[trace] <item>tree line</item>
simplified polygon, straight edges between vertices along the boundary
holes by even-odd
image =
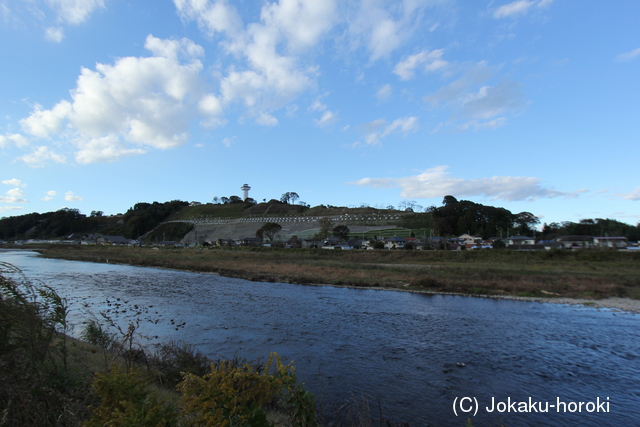
[[[169,202],[138,203],[129,209],[124,215],[106,216],[100,211],[93,211],[90,216],[83,214],[77,209],[64,208],[57,211],[40,214],[34,213],[0,219],[0,240],[47,239],[69,236],[75,234],[90,234],[97,233],[107,235],[117,235],[132,239],[137,239],[153,229],[170,216],[188,205],[188,202],[174,200]]]
[[[444,197],[441,206],[424,208],[411,201],[402,204],[404,210],[398,221],[398,226],[410,229],[432,229],[434,236],[456,236],[468,234],[484,238],[523,235],[549,239],[562,235],[623,236],[632,241],[640,240],[640,224],[634,226],[611,219],[584,219],[578,222],[569,222],[544,224],[539,232],[540,218],[529,212],[513,213],[504,208],[484,205],[466,200],[459,200],[450,195]],[[41,214],[34,213],[0,219],[0,240],[45,239],[80,234],[98,233],[108,235],[118,235],[132,239],[137,239],[153,229],[172,215],[187,206],[188,202],[174,200],[169,202],[138,203],[129,209],[124,215],[106,216],[100,211],[92,211],[90,216],[86,216],[76,209],[65,208],[58,211]],[[269,204],[293,204],[299,198],[296,193],[287,192],[279,199],[270,199]],[[243,202],[237,195],[229,197],[214,198],[214,202],[223,204],[242,203],[256,204],[253,198]],[[321,224],[320,239],[331,235],[344,236],[344,230],[333,231],[334,224]],[[261,238],[276,235],[273,225],[262,229]],[[302,210],[309,207],[303,202],[298,202]]]

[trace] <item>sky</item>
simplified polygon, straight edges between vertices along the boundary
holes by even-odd
[[[179,200],[208,203],[215,197],[242,195],[241,185],[250,184],[249,196],[261,202],[294,191],[309,205],[396,207],[412,202],[421,207],[440,206],[445,196],[537,215],[542,223],[607,217],[635,225],[640,221],[640,5],[637,0],[601,1],[511,0],[279,0],[0,0],[0,217],[73,208],[87,214],[97,209],[107,214],[123,213],[138,202]]]

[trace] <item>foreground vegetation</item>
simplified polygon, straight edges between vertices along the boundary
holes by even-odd
[[[0,425],[17,426],[213,426],[317,426],[315,398],[298,384],[292,364],[284,365],[276,354],[272,354],[265,364],[250,364],[237,360],[212,362],[189,346],[172,343],[163,345],[156,353],[151,353],[136,342],[136,325],[131,323],[125,331],[112,324],[117,332],[110,332],[96,321],[90,321],[82,334],[84,342],[68,338],[67,303],[46,285],[32,285],[17,268],[0,262]]]
[[[605,250],[523,252],[504,250],[464,251],[437,251],[373,250],[340,251],[317,249],[234,248],[165,248],[52,245],[40,251],[46,257],[95,262],[105,262],[203,272],[258,281],[363,287],[476,295],[589,298],[594,299],[617,297],[640,299],[640,253]]]
[[[43,284],[33,284],[19,269],[0,261],[0,426],[161,427],[165,426],[312,427],[321,425],[315,397],[298,382],[292,363],[284,364],[276,353],[272,353],[264,364],[258,361],[251,363],[238,359],[213,361],[187,344],[171,342],[163,344],[153,353],[142,345],[137,321],[123,328],[106,315],[89,320],[77,340],[68,336],[71,328],[67,322],[68,310],[66,302],[51,288]],[[367,426],[408,427],[408,423],[394,424],[371,407],[365,395],[345,402],[330,418],[335,427]]]

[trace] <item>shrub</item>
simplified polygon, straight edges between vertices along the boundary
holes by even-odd
[[[178,414],[147,389],[148,383],[137,371],[125,372],[115,365],[107,374],[98,374],[93,384],[93,391],[101,400],[100,406],[94,408],[91,418],[82,425],[86,427],[123,426],[157,427],[178,425]]]
[[[283,365],[277,354],[272,352],[262,374],[248,364],[236,364],[229,361],[224,361],[212,364],[210,373],[202,377],[191,374],[186,375],[178,387],[182,394],[181,403],[185,413],[189,415],[189,424],[196,426],[249,426],[256,427],[273,425],[267,418],[267,408],[283,409],[288,414],[294,426],[316,426],[315,409],[315,401],[311,395],[303,391],[301,386],[297,385],[292,364]]]

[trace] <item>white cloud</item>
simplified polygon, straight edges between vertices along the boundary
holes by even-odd
[[[390,124],[382,118],[368,123],[362,126],[366,144],[371,145],[378,145],[382,139],[394,133],[401,133],[404,135],[415,132],[418,128],[418,121],[417,117],[403,117],[395,120]]]
[[[501,127],[506,124],[506,117],[501,117],[496,119],[484,122],[476,120],[472,120],[462,124],[459,127],[460,129],[465,130],[471,129],[476,130],[488,129],[493,130],[497,129]]]
[[[321,36],[332,28],[336,21],[336,0],[281,0],[276,3],[267,4],[262,8],[261,18],[267,26],[278,28],[283,34],[290,49],[296,51],[307,49],[317,44]]]
[[[0,206],[0,212],[3,212],[15,210],[21,210],[25,208],[22,206]]]
[[[57,43],[61,43],[64,38],[64,29],[61,27],[50,27],[45,30],[45,38],[49,41]]]
[[[225,38],[221,45],[229,55],[246,60],[246,68],[240,61],[228,70],[226,75],[221,77],[219,102],[224,106],[234,103],[241,103],[249,110],[249,116],[256,117],[258,121],[263,122],[262,111],[282,108],[292,101],[301,93],[314,86],[318,67],[301,66],[297,57],[284,54],[278,50],[283,43],[289,47],[289,51],[296,52],[310,48],[319,42],[321,36],[333,26],[335,19],[335,1],[284,0],[278,3],[267,3],[263,5],[260,15],[260,22],[252,23],[244,26],[234,6],[223,0],[173,0],[179,14],[185,21],[196,21],[201,29],[210,36],[222,34]]]
[[[624,53],[621,54],[616,57],[616,60],[619,62],[629,61],[639,56],[640,56],[640,48],[638,48],[631,51]]]
[[[441,48],[436,50],[428,51],[426,50],[414,55],[409,56],[404,60],[398,63],[394,68],[393,72],[403,80],[408,80],[413,78],[415,73],[416,68],[421,67],[425,73],[439,70],[446,67],[450,64],[441,58],[444,52]]]
[[[468,94],[462,102],[462,111],[459,113],[464,117],[468,117],[472,119],[482,119],[486,120],[508,111],[512,111],[521,107],[524,103],[523,97],[520,85],[514,82],[501,82],[494,86],[483,86],[477,92]]]
[[[421,9],[427,6],[426,2],[405,1],[389,7],[379,0],[363,0],[354,16],[349,16],[348,32],[355,48],[363,44],[369,53],[370,60],[374,61],[387,56],[400,47],[408,40],[416,28],[417,19],[421,14]]]
[[[63,123],[69,116],[72,110],[72,104],[64,100],[57,104],[50,110],[43,110],[39,104],[34,105],[34,112],[28,117],[20,121],[21,126],[26,133],[34,136],[43,138],[48,136],[53,133],[61,132]]]
[[[6,135],[0,135],[0,148],[5,148],[12,144],[20,148],[27,146],[29,143],[27,139],[23,135],[17,134],[8,134]]]
[[[622,197],[627,200],[631,200],[636,201],[640,200],[640,187],[637,187],[637,188],[628,193],[626,193],[622,194]]]
[[[506,124],[506,113],[515,113],[527,104],[520,84],[512,81],[502,81],[492,86],[483,84],[493,76],[493,70],[482,62],[466,70],[460,78],[442,87],[435,92],[424,97],[424,101],[433,108],[443,107],[450,110],[452,123],[456,123],[463,129],[495,129]],[[462,125],[458,124],[462,121]]]
[[[82,201],[83,199],[82,197],[75,195],[76,194],[72,191],[69,191],[65,193],[65,198],[64,196],[65,201]]]
[[[224,0],[213,1],[205,0],[173,0],[180,17],[185,21],[195,20],[198,24],[199,28],[211,37],[218,33],[225,33],[233,36],[240,32],[242,28],[242,21],[237,11]]]
[[[374,188],[401,188],[400,196],[406,199],[429,198],[438,198],[450,195],[457,197],[483,196],[495,200],[513,201],[532,200],[543,198],[566,197],[575,197],[580,192],[566,193],[543,187],[540,179],[533,177],[519,177],[497,176],[485,178],[471,179],[456,178],[450,177],[447,171],[448,166],[439,166],[427,170],[415,176],[399,178],[366,178],[348,183],[353,185],[366,186]]]
[[[51,201],[57,194],[58,193],[54,190],[49,190],[51,191],[47,191],[45,196],[41,199],[44,201]]]
[[[389,100],[392,94],[392,88],[390,84],[386,84],[379,89],[376,94],[377,99],[381,101],[385,101]]]
[[[46,3],[57,12],[58,18],[59,21],[71,24],[80,24],[86,21],[95,10],[99,8],[105,8],[104,0],[46,0]]]
[[[227,137],[222,140],[223,145],[228,148],[230,148],[235,142],[236,138],[235,136],[233,137]]]
[[[71,92],[72,102],[62,100],[50,110],[43,110],[38,104],[30,116],[20,121],[25,133],[42,138],[57,136],[76,145],[75,158],[82,163],[105,161],[110,162],[122,157],[146,152],[145,147],[164,149],[180,146],[186,142],[189,116],[196,110],[195,106],[200,103],[200,112],[208,115],[219,114],[210,96],[202,98],[200,75],[203,66],[199,59],[204,53],[203,49],[188,39],[172,40],[162,40],[149,35],[144,46],[155,55],[150,57],[128,57],[117,59],[114,64],[97,64],[95,71],[82,67],[76,88]]]
[[[338,120],[336,116],[333,112],[329,111],[325,111],[320,119],[314,120],[315,124],[320,127],[325,127],[330,125],[330,124],[334,123]]]
[[[275,126],[278,124],[278,120],[273,116],[269,114],[262,112],[264,113],[260,113],[256,120],[257,123],[263,126]]]
[[[127,148],[116,136],[110,135],[104,137],[94,138],[84,141],[78,145],[79,150],[76,152],[75,161],[81,164],[88,164],[98,162],[114,162],[125,157],[144,154],[146,151],[139,148]]]
[[[52,161],[56,163],[66,163],[66,157],[55,152],[46,146],[39,146],[31,154],[27,154],[20,157],[17,159],[22,161],[31,167],[44,167],[47,162]]]
[[[18,203],[29,203],[24,197],[24,192],[19,188],[14,188],[7,191],[5,196],[0,196],[0,202],[5,203],[17,204]]]
[[[23,183],[21,180],[14,178],[13,179],[5,180],[2,181],[2,184],[8,185],[16,187],[20,187],[24,188],[27,187],[27,184]]]
[[[494,18],[511,18],[520,16],[524,15],[530,11],[533,7],[541,8],[548,7],[554,0],[540,0],[536,1],[528,0],[518,0],[499,7],[494,11]]]

